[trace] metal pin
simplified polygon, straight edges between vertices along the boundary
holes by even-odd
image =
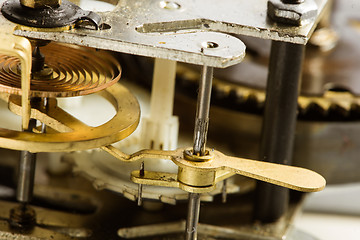
[[[26,151],[22,151],[19,166],[19,172],[17,189],[16,196],[18,201],[22,203],[27,203],[31,201],[33,194],[34,181],[35,169],[36,159],[36,155],[37,154]],[[32,129],[36,127],[36,122],[38,122],[34,119],[30,119],[29,124],[29,128],[25,131],[32,131]]]
[[[210,104],[212,84],[213,72],[213,68],[211,67],[203,66],[202,75],[199,85],[199,92],[197,102],[197,108],[194,132],[194,136],[193,155],[204,155],[205,153],[207,136],[209,119]],[[200,205],[200,194],[196,193],[190,193],[189,198],[188,213],[186,225],[185,240],[197,240],[197,227],[199,219]]]
[[[48,98],[43,98],[43,102],[44,100],[43,105],[44,108],[47,112],[48,106]],[[41,130],[42,133],[46,133],[46,124],[44,123],[42,123]]]
[[[142,184],[139,184],[138,187],[138,197],[137,202],[138,206],[141,206],[142,204],[142,191],[143,187]],[[144,177],[144,162],[143,160],[140,166],[140,177]]]
[[[222,194],[222,203],[226,203],[227,199],[227,179],[225,179],[224,181],[223,179]]]

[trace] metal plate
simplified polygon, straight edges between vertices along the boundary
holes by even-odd
[[[106,30],[76,29],[58,32],[44,31],[39,29],[29,28],[18,28],[14,34],[32,38],[49,40],[108,50],[151,57],[155,57],[202,65],[206,65],[220,68],[230,66],[241,62],[245,54],[245,45],[238,39],[232,36],[226,34],[210,32],[193,32],[159,33],[144,34],[137,31],[136,27],[142,24],[152,16],[156,20],[157,14],[150,13],[155,9],[148,9],[147,1],[121,1],[115,10],[111,12],[99,13],[103,18],[103,22],[112,27]],[[0,27],[11,24],[14,28],[16,25],[8,21],[1,14],[0,19]],[[219,46],[215,48],[206,48],[207,42],[213,42]],[[167,14],[167,10],[161,9],[156,1],[149,1],[150,5],[156,3],[154,7],[159,8]],[[0,0],[0,5],[4,2]]]
[[[158,5],[165,1],[154,0],[150,1],[140,1],[140,4],[148,9],[150,17],[146,19],[143,25],[138,31],[149,32],[161,32],[176,31],[182,29],[199,29],[209,31],[215,31],[245,35],[261,38],[303,44],[307,42],[324,10],[328,1],[326,0],[315,0],[318,7],[317,18],[307,24],[299,27],[295,27],[288,25],[278,24],[270,20],[267,16],[267,0],[258,0],[254,1],[242,0],[222,0],[221,4],[215,0],[177,0],[176,2],[182,7],[177,11],[163,11]],[[131,1],[121,1],[125,3]]]
[[[166,1],[152,0],[140,1],[124,0],[119,3],[113,12],[98,13],[103,17],[103,22],[109,25],[111,29],[98,31],[82,29],[77,29],[64,32],[58,32],[18,30],[14,34],[28,37],[75,44],[145,56],[169,59],[177,61],[223,68],[241,62],[244,56],[245,47],[241,41],[231,36],[207,31],[217,31],[231,33],[302,44],[307,42],[326,6],[327,0],[316,0],[318,7],[318,17],[312,22],[300,27],[295,27],[277,24],[269,20],[267,16],[267,0],[248,1],[244,0],[223,0],[220,5],[216,0],[199,0],[195,1],[187,0],[177,0],[179,8],[172,9],[166,6]],[[218,44],[218,48],[204,48],[205,42],[214,42]],[[5,21],[1,17],[0,22]]]

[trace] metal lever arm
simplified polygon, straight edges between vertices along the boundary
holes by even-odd
[[[227,156],[217,151],[214,151],[215,159],[222,159],[219,161],[214,161],[208,165],[212,167],[217,167],[217,169],[225,169],[233,172],[237,174],[252,178],[284,187],[295,190],[306,192],[314,192],[321,191],[325,187],[326,183],[324,178],[316,172],[303,168],[285,165],[252,160]]]
[[[252,178],[295,190],[306,192],[314,192],[322,190],[325,186],[326,182],[324,178],[316,172],[303,168],[259,161],[235,157],[227,156],[218,151],[212,150],[208,150],[207,156],[198,156],[192,155],[190,151],[185,149],[180,149],[173,151],[145,150],[140,151],[131,155],[125,154],[111,146],[107,146],[102,148],[119,159],[128,162],[136,161],[145,158],[152,158],[169,159],[179,166],[179,170],[178,174],[151,172],[145,171],[144,176],[140,176],[139,171],[134,171],[131,177],[134,182],[142,184],[172,187],[178,187],[189,192],[207,192],[214,189],[216,183],[233,175],[237,174]]]

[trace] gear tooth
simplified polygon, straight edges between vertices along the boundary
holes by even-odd
[[[213,89],[212,98],[211,100],[213,104],[217,105],[226,104],[224,100],[227,98],[228,94],[228,93],[224,87],[218,87],[217,84],[215,85],[213,85]]]
[[[326,116],[326,110],[319,105],[318,103],[314,102],[310,102],[303,111],[304,115],[302,117],[306,119],[310,119],[321,120],[325,118]]]
[[[248,93],[246,101],[244,105],[245,110],[250,111],[248,112],[253,112],[255,110],[259,108],[259,103],[256,95],[252,93]]]
[[[317,103],[320,107],[324,109],[327,114],[328,114],[328,112],[332,104],[331,102],[327,101],[324,100],[326,99],[322,99],[319,101],[317,101]]]
[[[256,92],[259,103],[259,106],[262,107],[264,106],[264,101],[265,103],[266,96],[265,92],[257,90]]]
[[[234,89],[231,89],[229,93],[229,97],[228,95],[229,100],[237,106],[241,105],[244,101],[244,94],[240,95],[237,93],[239,92]]]
[[[298,101],[298,107],[299,113],[300,115],[305,114],[306,114],[306,110],[310,102],[311,101],[307,100],[309,99],[301,96],[299,96]]]
[[[329,115],[328,113],[329,120],[336,121],[341,121],[349,117],[349,111],[338,104],[334,103],[332,103],[329,109]]]
[[[360,104],[358,103],[353,103],[351,104],[350,117],[352,119],[359,119],[360,117]]]
[[[342,100],[344,101],[339,101],[338,104],[340,107],[344,109],[348,112],[350,112],[351,108],[351,101],[346,101]]]

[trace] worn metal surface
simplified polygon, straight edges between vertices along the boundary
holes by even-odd
[[[159,13],[155,13],[155,11],[162,11],[163,13],[172,15],[174,12],[163,9],[159,6],[157,1],[147,2],[149,1],[121,1],[115,10],[110,13],[98,13],[110,29],[99,30],[81,29],[74,29],[67,31],[63,29],[59,32],[51,32],[38,29],[22,28],[14,32],[17,34],[32,38],[43,39],[92,47],[94,48],[103,49],[151,57],[156,57],[190,63],[197,64],[204,64],[215,67],[226,67],[241,62],[245,54],[245,45],[238,39],[229,35],[220,33],[204,32],[174,33],[162,34],[158,33],[148,34],[139,33],[135,28],[145,22],[150,16],[157,17]],[[11,23],[2,16],[0,16],[0,26],[11,24],[15,28],[15,24]],[[210,41],[218,44],[218,48],[207,48],[206,43]],[[152,5],[153,10],[148,4]]]
[[[298,1],[288,1],[288,2],[281,0],[268,0],[268,14],[275,22],[293,25],[296,26],[300,26],[305,25],[316,19],[318,12],[317,5],[314,0]]]
[[[59,0],[20,0],[20,3],[24,6],[31,8],[39,8],[49,6],[54,7],[58,7],[61,3],[63,1]]]
[[[78,21],[87,21],[94,25],[95,29],[98,29],[101,20],[100,16],[90,11],[86,11],[82,9],[73,3],[66,0],[63,0],[61,5],[56,7],[55,7],[50,4],[58,4],[48,1],[49,5],[43,5],[46,4],[42,2],[30,1],[25,1],[26,7],[23,6],[24,1],[11,0],[7,0],[2,4],[1,13],[8,19],[19,24],[32,27],[47,28],[54,28],[58,27],[71,26],[75,25]]]
[[[146,1],[120,1],[115,10],[109,13],[99,13],[106,24],[112,28],[105,30],[95,31],[83,29],[75,29],[63,32],[48,32],[21,30],[14,32],[22,36],[64,42],[139,55],[163,58],[197,64],[204,64],[215,67],[226,67],[241,62],[244,54],[244,47],[239,40],[228,35],[203,31],[215,31],[253,36],[263,38],[305,44],[309,38],[326,5],[327,0],[317,0],[318,9],[318,16],[315,21],[300,27],[291,27],[275,24],[267,19],[267,1],[263,0],[254,2],[227,0],[220,4],[203,0],[197,1],[182,0],[177,2],[181,8],[175,9],[169,9],[160,5],[158,0]],[[209,49],[201,45],[207,42],[213,42],[219,45],[216,49]],[[1,22],[5,20],[0,18]]]
[[[220,5],[216,0],[209,1],[205,0],[194,1],[186,0],[175,1],[182,7],[177,11],[172,11],[169,15],[163,14],[159,15],[160,10],[155,8],[158,1],[147,1],[147,6],[153,13],[157,14],[155,18],[149,17],[138,30],[144,32],[166,32],[175,31],[183,29],[199,29],[209,31],[215,31],[245,35],[261,38],[303,44],[307,42],[327,3],[327,0],[317,0],[315,1],[318,8],[317,17],[310,23],[300,27],[290,27],[286,25],[276,24],[267,18],[267,0],[248,1],[244,0],[223,0]]]

